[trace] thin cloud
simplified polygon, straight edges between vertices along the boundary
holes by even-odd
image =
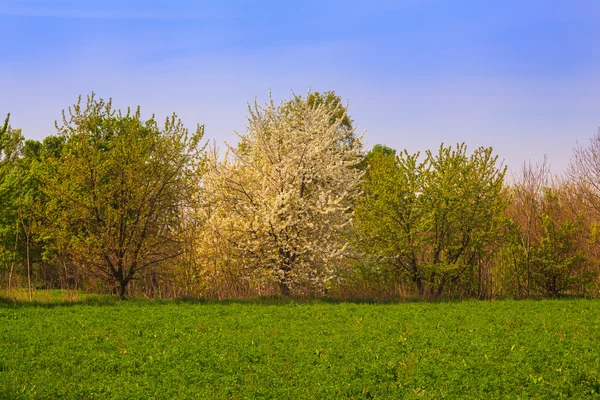
[[[0,8],[0,16],[62,18],[85,19],[126,19],[149,20],[201,20],[230,17],[232,13],[223,4],[211,7],[201,6],[193,2],[179,1],[157,1],[151,2],[132,0],[111,1],[83,0],[76,1],[58,0],[50,2],[35,0],[23,0]]]
[[[0,9],[0,16],[29,17],[69,18],[80,19],[128,19],[157,20],[196,20],[205,19],[211,17],[175,12],[156,12],[138,11],[96,10],[92,11],[82,10],[60,10],[41,8],[27,8]]]

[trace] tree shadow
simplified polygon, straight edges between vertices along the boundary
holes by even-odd
[[[120,300],[115,296],[91,296],[81,300],[70,300],[54,299],[45,301],[33,300],[32,301],[26,300],[12,299],[5,297],[0,297],[0,309],[38,308],[46,308],[46,309],[70,307],[83,306],[85,305],[90,306],[113,306],[119,304]]]
[[[108,307],[128,305],[151,305],[155,306],[179,304],[202,305],[253,305],[276,306],[329,304],[331,305],[344,304],[372,305],[413,304],[430,304],[476,302],[513,301],[574,300],[591,299],[583,296],[565,295],[551,298],[540,296],[525,298],[512,298],[508,297],[482,300],[470,298],[453,297],[431,298],[410,297],[377,299],[369,298],[316,297],[305,296],[301,297],[275,295],[246,298],[231,298],[225,299],[194,297],[185,297],[170,299],[127,298],[123,300],[114,295],[87,295],[86,299],[76,300],[70,300],[54,299],[45,301],[12,299],[5,297],[0,297],[0,309],[41,308],[47,309],[85,306],[96,307]]]

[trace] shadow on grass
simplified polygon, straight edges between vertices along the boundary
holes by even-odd
[[[69,300],[55,299],[43,301],[33,300],[34,301],[13,299],[0,296],[0,309],[37,308],[44,308],[49,309],[63,307],[92,306],[96,307],[132,305],[138,304],[159,306],[172,304],[211,305],[255,305],[278,306],[309,304],[367,304],[378,305],[420,303],[427,304],[500,301],[531,301],[554,300],[573,300],[592,299],[581,296],[565,295],[550,298],[540,296],[525,298],[500,298],[484,300],[480,300],[473,298],[447,297],[429,299],[417,297],[411,297],[388,299],[356,298],[326,297],[287,297],[278,295],[249,298],[216,299],[210,298],[185,297],[170,299],[129,298],[122,300],[114,295],[96,295],[92,294],[81,300]]]
[[[82,300],[66,300],[56,299],[41,301],[36,300],[30,301],[0,297],[0,309],[5,308],[17,309],[22,308],[48,308],[87,306],[116,306],[142,304],[149,305],[187,304],[194,305],[254,305],[277,306],[308,304],[381,304],[416,303],[459,301],[461,300],[439,299],[434,301],[417,298],[382,299],[349,299],[330,297],[287,297],[278,295],[249,298],[214,299],[209,298],[186,297],[171,299],[128,298],[121,301],[117,296],[103,295],[90,295]]]
[[[93,306],[113,306],[123,302],[117,296],[99,295],[89,295],[85,299],[75,300],[54,299],[46,300],[31,300],[33,301],[25,300],[13,299],[5,297],[0,297],[0,309],[5,308],[46,308],[67,307],[84,306],[82,305]]]

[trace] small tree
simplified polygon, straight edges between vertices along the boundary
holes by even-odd
[[[577,225],[568,221],[560,221],[557,215],[542,214],[541,219],[542,235],[538,244],[532,248],[531,253],[532,275],[541,292],[546,295],[557,296],[565,291],[574,287],[578,280],[583,280],[585,276],[577,276],[575,272],[580,272],[585,269],[586,258],[578,247],[577,238]]]
[[[365,195],[358,208],[358,228],[362,233],[366,252],[394,269],[399,277],[406,276],[412,281],[422,296],[428,291],[430,295],[440,296],[448,284],[456,285],[467,272],[472,271],[498,235],[499,221],[504,209],[502,190],[505,171],[497,168],[497,157],[493,156],[491,148],[479,148],[469,156],[465,144],[459,144],[454,148],[441,146],[438,153],[427,152],[423,161],[419,161],[419,153],[411,155],[405,152],[396,157],[388,151],[374,156],[370,163],[365,182]]]
[[[587,144],[579,144],[575,147],[574,152],[568,167],[568,176],[582,200],[580,210],[587,219],[587,228],[590,233],[590,242],[587,247],[586,251],[592,270],[592,276],[596,277],[595,286],[596,284],[596,292],[600,286],[600,282],[597,277],[600,277],[600,240],[598,240],[598,226],[600,226],[600,128],[595,135],[591,138]]]
[[[3,125],[0,125],[0,184],[4,177],[15,164],[18,159],[22,156],[24,138],[20,129],[13,129],[9,124],[10,113],[9,115],[8,113]]]
[[[510,221],[506,246],[512,260],[512,273],[516,281],[519,295],[529,296],[532,290],[533,278],[532,258],[534,246],[539,243],[542,232],[542,217],[545,192],[551,185],[550,172],[550,167],[547,162],[547,158],[545,156],[542,162],[534,165],[530,162],[522,165],[520,176],[509,189],[510,201],[507,211],[507,215]]]
[[[11,291],[13,274],[18,258],[21,228],[18,216],[18,203],[21,193],[14,184],[14,178],[19,169],[19,161],[23,154],[23,147],[24,139],[20,129],[13,129],[9,124],[9,120],[10,114],[8,114],[3,125],[0,125],[0,259],[3,269],[8,269],[8,291]]]
[[[181,250],[179,246],[180,221],[185,212],[190,190],[198,190],[196,169],[203,152],[199,145],[204,130],[200,127],[191,136],[175,115],[167,119],[163,128],[159,128],[154,118],[142,121],[139,108],[135,113],[112,110],[111,101],[97,100],[92,93],[83,107],[80,100],[63,115],[63,126],[57,126],[59,136],[65,140],[59,158],[48,157],[41,173],[46,194],[49,199],[47,210],[53,217],[54,224],[46,235],[68,240],[71,254],[88,272],[110,283],[122,299],[125,295],[129,283],[146,269],[177,257]]]

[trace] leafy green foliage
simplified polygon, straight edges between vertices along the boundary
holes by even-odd
[[[330,125],[339,125],[339,129],[346,133],[345,137],[346,141],[350,142],[355,139],[354,130],[354,122],[347,112],[347,108],[342,102],[341,97],[336,95],[334,91],[321,92],[309,92],[305,99],[300,96],[295,95],[287,102],[282,111],[285,116],[287,107],[288,113],[294,113],[294,108],[304,103],[309,107],[315,109],[321,107],[325,108],[330,116],[329,121]]]
[[[100,302],[90,298],[86,304],[52,304],[35,306],[7,304],[0,306],[0,392],[7,398],[53,399],[58,398],[211,398],[316,398],[377,399],[404,398],[597,398],[600,394],[600,355],[596,346],[600,339],[600,302],[583,300],[523,302],[507,301],[490,302],[377,304],[343,304],[278,302],[254,303]]]
[[[375,162],[376,158],[383,156],[383,157],[388,156],[392,157],[396,155],[396,150],[384,145],[380,144],[376,144],[365,156],[361,161],[357,167],[362,170],[367,170],[368,166]]]
[[[532,261],[534,268],[534,277],[544,293],[552,296],[556,296],[572,286],[577,277],[573,275],[575,268],[585,263],[585,258],[581,252],[577,249],[574,239],[574,230],[577,228],[572,224],[568,222],[557,223],[557,221],[553,221],[548,215],[543,215],[542,220],[543,236],[539,245],[533,248]]]
[[[498,237],[499,221],[504,211],[502,192],[505,171],[497,168],[497,157],[492,155],[492,148],[478,148],[469,157],[465,144],[459,144],[454,148],[441,146],[437,154],[428,151],[423,161],[419,161],[420,153],[412,154],[405,152],[396,157],[392,152],[382,149],[372,153],[365,182],[366,195],[357,210],[358,229],[362,232],[365,250],[395,270],[399,276],[407,276],[415,285],[421,295],[427,290],[432,295],[439,296],[448,284],[456,285],[466,272],[473,269],[493,241]]]
[[[6,118],[4,123],[0,128],[0,271],[4,272],[11,270],[18,253],[19,238],[18,234],[20,227],[18,213],[18,205],[20,194],[14,184],[15,176],[20,170],[18,162],[23,153],[23,137],[20,129],[12,129],[9,123],[10,113]]]
[[[540,294],[546,296],[556,296],[574,290],[585,293],[597,276],[594,270],[589,268],[594,252],[590,252],[596,240],[594,236],[594,223],[585,220],[591,217],[577,209],[577,199],[572,198],[573,188],[567,185],[550,187],[540,186],[538,190],[527,193],[527,198],[523,194],[525,185],[521,184],[512,188],[512,200],[508,214],[513,218],[508,221],[502,257],[508,262],[506,270],[515,282],[513,295]],[[503,284],[509,290],[511,285]]]
[[[10,291],[28,286],[29,298],[40,288],[84,289],[90,292],[156,296],[248,297],[278,293],[286,295],[330,295],[348,298],[394,298],[405,296],[439,297],[445,295],[484,298],[516,296],[600,295],[600,196],[600,138],[598,134],[585,146],[577,146],[565,180],[551,179],[549,163],[523,165],[522,176],[505,186],[504,173],[490,147],[468,152],[465,143],[413,155],[378,144],[365,156],[347,107],[335,92],[309,92],[304,96],[295,95],[279,104],[249,105],[247,130],[223,158],[215,148],[207,158],[200,144],[203,127],[190,134],[174,114],[160,127],[153,117],[143,121],[138,110],[114,111],[110,103],[91,95],[65,111],[57,134],[41,141],[25,140],[20,130],[11,128],[8,115],[0,127],[0,284]]]
[[[556,296],[575,286],[577,282],[586,278],[581,272],[588,261],[578,245],[578,238],[583,234],[581,221],[565,219],[564,206],[560,201],[555,190],[546,189],[544,196],[543,212],[540,216],[540,222],[541,234],[538,242],[533,246],[531,258],[533,270],[533,278],[543,294],[552,296]]]
[[[204,132],[201,127],[191,135],[175,115],[167,119],[162,130],[153,118],[143,122],[139,108],[134,114],[129,110],[125,113],[113,110],[110,101],[106,102],[91,95],[84,107],[79,100],[63,117],[63,126],[58,127],[59,139],[48,142],[48,156],[39,175],[44,184],[44,193],[49,199],[47,211],[50,216],[45,235],[67,246],[72,257],[90,273],[109,282],[123,298],[130,282],[147,268],[176,257],[180,252],[177,235],[186,201],[190,199],[190,189],[197,188],[196,169],[200,166],[201,148],[199,144]],[[59,152],[61,157],[52,157]]]

